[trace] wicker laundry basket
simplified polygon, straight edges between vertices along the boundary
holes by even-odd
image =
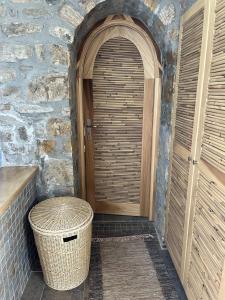
[[[72,289],[78,286],[86,279],[89,270],[91,243],[92,224],[93,212],[91,207],[88,202],[74,197],[58,197],[43,201],[33,207],[29,214],[29,220],[34,233],[35,240],[46,284],[52,288],[58,290],[67,290]]]

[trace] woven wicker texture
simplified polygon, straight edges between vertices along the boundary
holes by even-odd
[[[37,248],[46,284],[52,288],[58,290],[67,290],[72,289],[78,286],[86,279],[89,270],[92,228],[91,224],[93,216],[93,212],[89,204],[85,201],[71,197],[62,197],[58,198],[54,198],[43,201],[34,207],[29,214],[29,219],[34,232],[35,241]]]
[[[55,198],[52,198],[41,202],[32,209],[29,216],[30,221],[33,227],[37,230],[43,232],[56,233],[63,232],[74,229],[78,228],[86,224],[92,216],[92,210],[88,202],[74,197],[59,197]]]

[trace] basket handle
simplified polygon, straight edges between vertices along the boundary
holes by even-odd
[[[63,238],[63,241],[66,242],[71,242],[69,241],[76,240],[77,239],[77,235],[73,235],[73,236]]]

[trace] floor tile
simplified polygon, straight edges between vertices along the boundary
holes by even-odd
[[[112,223],[117,222],[142,222],[148,220],[147,218],[143,217],[125,216],[118,215],[102,214],[95,214],[93,222],[108,222]]]
[[[34,260],[33,261],[32,266],[32,270],[36,272],[42,272],[42,271],[38,255],[37,253],[36,256]]]
[[[85,283],[82,284],[77,288],[71,291],[73,292],[71,294],[72,298],[71,300],[84,300],[85,298]]]
[[[42,273],[40,272],[32,272],[29,280],[22,297],[21,300],[40,300],[45,286],[43,279]]]
[[[107,215],[96,215],[93,224],[93,238],[120,237],[129,236],[150,235],[151,237],[147,239],[144,236],[146,247],[148,248],[149,254],[154,264],[154,268],[163,291],[165,298],[169,300],[176,299],[178,294],[180,300],[187,300],[183,289],[171,259],[167,250],[162,250],[159,244],[153,222],[149,222],[147,218]],[[103,300],[103,285],[101,251],[101,243],[93,241],[92,246],[90,270],[88,278],[84,284],[74,290],[62,292],[53,290],[44,284],[42,276],[40,272],[33,272],[28,283],[25,291],[22,300],[90,300]],[[38,258],[34,265],[34,270],[41,270]]]
[[[47,286],[45,286],[41,300],[72,300],[73,291],[57,291]]]

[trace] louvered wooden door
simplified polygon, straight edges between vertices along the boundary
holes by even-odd
[[[192,143],[196,105],[201,52],[204,17],[204,7],[201,5],[196,5],[192,12],[185,15],[182,20],[180,32],[180,43],[179,47],[177,79],[176,94],[176,108],[174,116],[174,130],[173,153],[171,158],[172,164],[171,169],[170,182],[169,199],[167,215],[167,234],[166,239],[168,248],[174,263],[179,274],[181,274],[183,249],[183,238],[185,234],[185,217],[188,194],[188,186],[192,163]]]
[[[211,63],[209,80],[206,86],[207,96],[206,107],[201,107],[204,112],[204,116],[200,125],[202,139],[199,151],[196,179],[196,194],[193,195],[191,216],[188,241],[185,282],[185,286],[189,299],[220,300],[225,300],[225,66],[225,28],[224,24],[225,12],[225,2],[222,0],[217,0],[216,5],[215,14],[213,7],[211,13],[213,18],[215,19],[214,34],[212,50],[208,56],[208,66]]]
[[[186,13],[186,17],[182,20],[180,50],[178,67],[177,100],[177,105],[175,125],[175,131],[169,195],[167,242],[169,250],[182,281],[189,300],[210,300],[225,299],[225,120],[225,67],[225,28],[224,24],[225,12],[225,2],[222,0],[199,1]],[[184,26],[187,16],[193,25],[193,18],[198,18],[199,23],[195,25],[198,32],[202,28],[202,38],[201,45],[196,48],[196,53],[199,53],[199,74],[190,73],[191,61],[189,67],[182,63],[182,50],[184,46],[184,36],[191,32],[193,36],[193,41],[197,42],[198,38],[195,38],[194,29],[185,29],[189,32],[185,35]],[[180,135],[180,99],[181,91],[185,91],[186,86],[184,79],[193,83],[197,80],[194,114],[190,121],[190,116],[186,114],[185,106],[183,106],[183,125],[184,131]],[[192,130],[192,136],[189,140],[189,130],[186,130],[186,122],[190,122]],[[179,158],[185,155],[190,155],[189,168],[187,161]],[[187,89],[186,97],[190,98],[193,90]],[[182,77],[183,69],[189,77]],[[193,55],[193,65],[198,66]],[[192,116],[192,110],[190,106],[188,110]],[[187,147],[184,147],[183,139]]]
[[[111,39],[104,43],[98,52],[94,66],[92,85],[92,100],[89,104],[88,112],[91,112],[86,120],[86,126],[92,126],[91,148],[89,144],[87,163],[92,159],[92,174],[88,180],[87,184],[88,194],[92,193],[95,203],[95,209],[97,212],[132,215],[141,215],[141,209],[142,166],[143,136],[144,86],[145,81],[143,64],[141,56],[134,44],[128,40],[122,37],[117,37]],[[152,109],[152,102],[150,97],[150,113]],[[151,113],[149,116],[151,129]],[[148,216],[148,212],[142,214]]]

